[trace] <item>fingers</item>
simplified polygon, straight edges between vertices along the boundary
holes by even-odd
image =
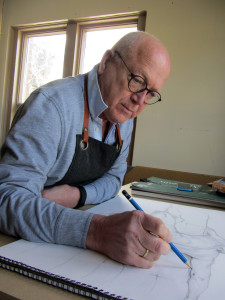
[[[172,236],[169,230],[165,225],[161,219],[152,216],[147,214],[140,211],[133,211],[134,217],[135,218],[136,217],[137,218],[137,222],[139,225],[138,229],[138,233],[139,241],[145,249],[149,249],[150,252],[157,253],[160,255],[164,255],[168,254],[171,249],[168,243],[172,242]]]
[[[154,234],[162,239],[168,243],[170,243],[172,240],[172,235],[169,230],[161,219],[155,217],[147,214],[144,214],[142,219],[142,223],[143,227],[145,230]]]
[[[160,258],[160,254],[152,252],[148,249],[146,249],[144,255],[140,256],[142,258],[153,262],[158,260]]]
[[[140,211],[128,212],[107,216],[94,215],[89,228],[86,242],[86,246],[91,249],[98,251],[121,263],[143,268],[152,268],[154,261],[158,260],[162,254],[168,254],[170,247],[168,243],[172,238],[169,231],[161,220],[157,218],[155,218]],[[163,236],[165,240],[159,237],[159,234]],[[153,232],[156,236],[153,235],[149,232]]]
[[[154,253],[147,249],[144,249],[143,247],[142,255],[134,254],[136,255],[129,256],[128,255],[126,264],[128,264],[132,265],[136,267],[143,268],[152,268],[155,262],[159,259],[161,255],[157,253]]]
[[[158,236],[155,236],[150,233],[144,230],[140,238],[140,241],[147,250],[148,248],[150,252],[159,254],[160,255],[167,255],[170,251],[171,249],[168,243],[168,242],[165,241]]]

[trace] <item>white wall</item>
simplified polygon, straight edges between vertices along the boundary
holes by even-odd
[[[124,12],[147,10],[146,30],[160,39],[167,48],[171,56],[172,70],[169,78],[162,91],[163,102],[147,108],[138,118],[134,151],[133,164],[158,168],[216,175],[225,175],[225,87],[224,83],[225,69],[225,0],[131,0],[115,1],[97,0],[93,1],[87,0],[80,1],[76,0],[16,0],[6,0],[4,6],[2,28],[2,35],[0,43],[0,116],[1,133],[0,142],[2,142],[7,129],[6,124],[7,109],[9,109],[8,91],[4,88],[11,68],[7,56],[10,51],[10,26],[52,20],[58,20]]]
[[[225,176],[225,72],[225,1],[193,1],[176,1],[170,2],[170,7],[162,11],[160,19],[163,24],[158,31],[156,20],[150,18],[146,29],[160,36],[165,43],[171,55],[172,69],[171,75],[163,90],[163,102],[156,106],[148,108],[138,120],[133,164],[152,167],[199,173]]]

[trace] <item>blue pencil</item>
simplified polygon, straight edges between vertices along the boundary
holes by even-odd
[[[181,260],[183,262],[190,268],[191,268],[191,267],[188,261],[184,255],[176,248],[172,242],[170,243],[169,244],[171,248],[174,252]],[[123,194],[137,210],[143,211],[143,210],[138,204],[127,192],[128,191],[123,190],[122,192]],[[156,234],[152,233],[150,234],[154,234],[152,235],[159,237]]]

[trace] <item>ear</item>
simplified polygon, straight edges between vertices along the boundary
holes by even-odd
[[[98,71],[98,75],[104,74],[103,73],[105,70],[107,66],[107,65],[111,59],[114,53],[113,50],[107,50],[104,54],[99,65]]]

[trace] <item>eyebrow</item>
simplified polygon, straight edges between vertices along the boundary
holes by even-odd
[[[154,92],[158,92],[158,93],[160,92],[156,89],[154,89],[148,88],[148,86],[149,84],[145,74],[140,72],[141,75],[136,74],[133,72],[131,72],[131,71],[127,64],[121,55],[119,51],[115,50],[115,52],[120,58],[126,67],[128,71],[129,71],[131,75],[135,76],[139,76],[143,78],[144,79],[146,83],[146,87],[151,91]],[[151,83],[151,80],[150,81]]]

